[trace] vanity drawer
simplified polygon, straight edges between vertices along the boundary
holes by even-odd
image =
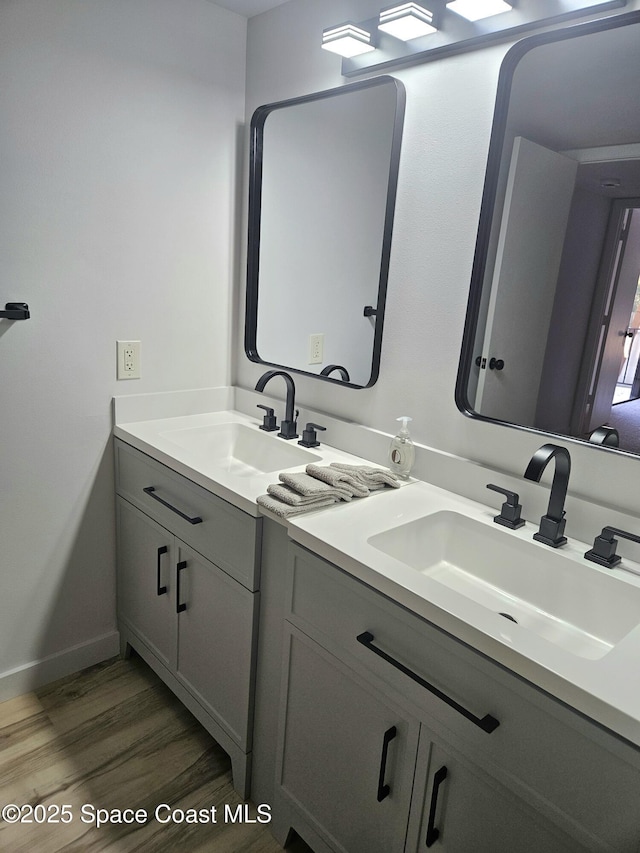
[[[495,666],[427,622],[319,557],[294,544],[291,549],[287,605],[291,622],[320,641],[336,654],[346,653],[369,671],[395,691],[400,691],[413,703],[459,735],[478,743],[495,742],[505,732],[505,713],[511,714],[511,697],[504,696],[504,688],[492,678]],[[418,683],[402,667],[434,686],[479,722],[488,714],[501,724],[492,732],[485,731],[462,713]],[[369,647],[364,637],[365,633],[370,636]],[[373,651],[383,651],[387,659]],[[389,661],[390,656],[400,667]]]
[[[640,841],[640,822],[635,819],[640,792],[640,752],[600,729],[545,694],[386,597],[299,546],[292,543],[289,564],[287,618],[358,672],[366,671],[375,685],[408,703],[408,707],[436,734],[454,743],[504,784],[525,793],[534,791],[538,806],[565,828],[577,822],[586,849],[637,852]],[[500,723],[493,731],[485,731],[478,723],[488,717]],[[373,636],[372,645],[388,657],[382,657],[361,641],[365,632]],[[436,688],[442,695],[434,695],[420,680]]]
[[[115,443],[116,475],[116,489],[118,493],[150,516],[250,590],[255,591],[259,585],[260,520],[247,514],[125,443],[116,438]]]

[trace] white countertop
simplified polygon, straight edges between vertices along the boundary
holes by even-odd
[[[513,625],[450,588],[372,546],[367,540],[380,532],[437,511],[450,510],[492,527],[497,510],[426,483],[412,480],[411,488],[387,489],[369,499],[361,499],[293,517],[286,522],[290,538],[337,566],[619,735],[640,747],[640,692],[636,671],[640,658],[640,610],[637,625],[598,659],[583,658],[518,625]],[[232,410],[116,424],[114,435],[255,517],[261,514],[255,500],[278,478],[278,471],[239,477],[211,463],[201,450],[183,448],[171,440],[171,431],[234,422],[258,429],[259,420]],[[587,577],[590,572],[601,573],[606,584],[615,585],[618,598],[621,587],[636,592],[640,587],[640,566],[625,559],[621,567],[609,571],[583,559],[587,544],[570,539],[558,553]],[[318,465],[337,461],[360,465],[367,461],[324,444],[312,451],[319,456]],[[500,528],[500,535],[525,542],[527,548],[551,549],[530,539],[538,525],[530,524],[516,531]],[[579,600],[581,590],[578,582],[574,593]],[[304,470],[305,464],[287,470]],[[284,441],[273,434],[274,442]]]
[[[137,421],[130,423],[116,424],[113,431],[115,436],[246,512],[254,516],[262,515],[256,502],[257,497],[266,493],[268,485],[278,482],[278,471],[266,473],[257,472],[248,476],[239,477],[212,461],[208,455],[200,449],[181,446],[171,437],[179,430],[196,430],[210,426],[232,423],[247,425],[258,432],[260,420],[236,411],[226,410],[199,414]],[[334,461],[349,464],[376,464],[321,443],[319,448],[313,448],[308,451],[316,457],[315,464],[328,465]],[[273,433],[262,433],[260,437],[279,444],[285,441]],[[305,470],[306,462],[286,469],[291,472]],[[290,444],[297,446],[296,440],[292,440]]]

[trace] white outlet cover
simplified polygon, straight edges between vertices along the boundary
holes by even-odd
[[[318,364],[323,362],[324,333],[311,334],[309,338],[309,364]]]
[[[117,380],[139,379],[141,375],[140,370],[141,341],[117,341]]]

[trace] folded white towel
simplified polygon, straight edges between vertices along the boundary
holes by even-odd
[[[279,474],[279,480],[303,496],[320,497],[325,498],[330,496],[337,500],[351,500],[355,491],[338,477],[331,481],[327,479],[319,479],[309,473],[300,472],[284,473]],[[307,470],[312,467],[318,466],[307,466]]]
[[[329,506],[335,505],[336,501],[332,498],[326,499],[321,499],[302,505],[295,506],[284,502],[267,494],[256,497],[256,502],[262,507],[280,517],[285,518],[306,512]]]
[[[371,490],[381,489],[385,486],[389,486],[393,488],[399,488],[401,484],[396,474],[387,469],[379,468],[363,465],[352,465],[344,463],[330,463],[330,466],[349,475],[366,486]]]
[[[312,477],[318,480],[340,489],[346,489],[355,497],[366,497],[370,492],[369,488],[360,480],[345,472],[329,466],[321,466],[311,463],[306,466],[306,472]]]
[[[316,503],[320,500],[324,501],[328,498],[332,498],[335,503],[342,499],[342,497],[334,494],[337,490],[327,484],[321,483],[322,486],[326,486],[326,490],[322,491],[318,490],[311,494],[302,494],[294,488],[283,483],[268,485],[267,490],[268,494],[288,504],[296,506],[303,506]],[[345,500],[351,500],[351,496],[344,496]]]

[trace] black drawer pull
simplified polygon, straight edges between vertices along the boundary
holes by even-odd
[[[377,794],[377,801],[382,802],[389,794],[391,789],[389,785],[385,783],[386,768],[389,744],[395,737],[397,733],[396,727],[393,726],[384,733],[382,750],[379,774]]]
[[[162,555],[168,552],[168,546],[162,546],[157,549],[157,595],[159,596],[167,593],[167,586],[161,584],[161,559]]]
[[[202,518],[198,516],[191,517],[157,495],[155,486],[143,487],[143,492],[147,494],[152,498],[164,506],[169,509],[188,522],[193,525],[202,523]]]
[[[499,721],[488,714],[481,718],[477,717],[461,705],[415,673],[403,664],[392,657],[381,649],[373,645],[374,637],[370,632],[364,632],[356,637],[357,641],[387,662],[419,684],[487,733],[493,732],[499,725]]]
[[[435,825],[435,821],[438,795],[440,786],[447,776],[447,766],[442,766],[434,775],[426,837],[426,848],[431,847],[438,838],[440,834],[439,830]]]
[[[180,580],[180,576],[182,571],[187,568],[187,561],[182,561],[177,563],[176,568],[176,613],[180,613],[186,611],[187,607],[186,603],[181,603]]]

